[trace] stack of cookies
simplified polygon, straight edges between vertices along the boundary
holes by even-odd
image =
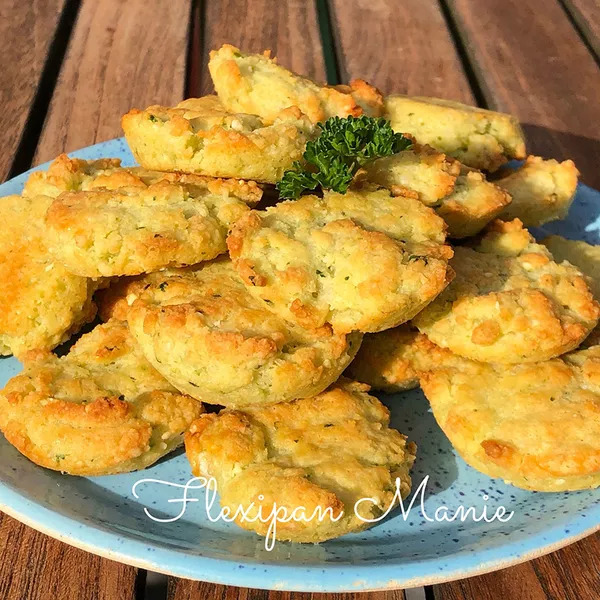
[[[121,123],[139,167],[125,168],[115,158],[88,161],[59,156],[45,172],[32,173],[21,195],[1,199],[0,212],[7,233],[0,241],[0,275],[5,283],[0,301],[0,354],[15,354],[25,367],[0,393],[0,427],[9,442],[36,464],[73,475],[98,475],[143,469],[185,442],[193,475],[216,479],[222,506],[269,515],[274,505],[309,515],[328,510],[337,519],[294,519],[277,526],[278,539],[314,543],[359,530],[409,492],[416,445],[389,425],[389,412],[368,390],[396,392],[421,385],[443,430],[466,461],[480,471],[530,490],[569,490],[600,486],[600,348],[597,341],[600,250],[585,244],[552,237],[538,245],[526,228],[565,216],[573,198],[579,176],[573,163],[530,157],[515,171],[500,169],[509,159],[527,157],[519,123],[510,116],[435,99],[383,95],[360,79],[347,86],[323,86],[283,68],[267,55],[248,55],[227,44],[211,54],[209,66],[217,95],[129,112]],[[384,117],[395,131],[409,135],[414,143],[403,151],[367,162],[344,193],[329,190],[273,202],[273,185],[297,164],[327,118]],[[59,356],[54,350],[97,316],[101,320]],[[249,518],[238,524],[265,536],[269,523]],[[374,499],[358,518],[353,506],[361,498]]]

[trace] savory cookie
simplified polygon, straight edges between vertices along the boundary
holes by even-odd
[[[386,330],[379,333],[365,335],[363,342],[355,358],[346,370],[345,375],[360,382],[368,384],[372,389],[393,393],[412,389],[419,386],[419,374],[436,366],[441,355],[447,352],[434,344],[423,334],[406,323],[398,327]]]
[[[544,362],[504,366],[487,364],[459,358],[447,351],[432,371],[420,375],[421,386],[430,402],[436,420],[463,459],[474,468],[492,477],[498,477],[515,486],[529,490],[553,492],[593,488],[600,486],[600,345]]]
[[[179,393],[149,364],[135,344],[125,324],[114,320],[97,327],[78,341],[66,356],[59,358],[47,350],[32,352],[26,358],[24,371],[9,381],[0,394],[0,428],[10,443],[36,464],[75,475],[101,475],[125,472],[145,468],[180,445],[189,426],[204,411],[200,402]]]
[[[545,360],[571,350],[581,343],[597,323],[600,311],[580,271],[568,263],[557,264],[544,246],[536,243],[518,219],[511,222],[495,221],[475,247],[456,247],[454,259],[450,263],[457,277],[440,296],[413,320],[414,324],[435,343],[465,357],[486,362],[515,363]]]
[[[50,165],[46,171],[36,171],[30,175],[24,186],[23,195],[28,196],[43,195],[56,197],[65,192],[116,190],[123,188],[143,189],[162,181],[185,185],[194,186],[208,195],[223,196],[231,196],[241,200],[249,205],[253,205],[260,201],[263,192],[256,182],[233,179],[221,179],[193,174],[154,172],[140,167],[121,167],[121,159],[109,158],[90,160],[71,158],[62,153]]]
[[[327,325],[311,332],[287,323],[283,319],[267,309],[266,304],[250,294],[228,260],[219,260],[197,268],[153,274],[108,293],[101,312],[128,319],[131,331],[148,359],[175,387],[207,403],[236,407],[271,404],[311,396],[320,392],[337,379],[354,356],[361,342],[362,334],[335,335]]]
[[[451,238],[459,239],[476,235],[490,222],[498,216],[511,201],[509,194],[490,181],[479,171],[462,166],[453,190],[449,195],[442,199],[436,209],[437,214],[442,217],[448,226],[448,233]]]
[[[2,286],[0,297],[0,355],[13,354],[20,358],[31,349],[51,349],[66,340],[83,325],[94,318],[96,309],[91,296],[100,283],[72,274],[49,253],[44,224],[44,216],[52,202],[51,198],[40,196],[26,198],[19,196],[0,198],[0,219],[2,223],[2,234],[0,238],[0,279]]]
[[[99,189],[61,193],[49,207],[46,217],[48,244],[55,257],[73,273],[90,277],[130,275],[155,271],[165,267],[190,265],[211,259],[226,251],[226,237],[230,226],[248,210],[247,197],[238,198],[231,190],[236,190],[236,183],[225,180],[208,181],[202,177],[172,174],[161,176],[155,173],[132,173],[122,170],[96,179],[131,180],[129,185],[115,189]]]
[[[511,195],[513,201],[501,212],[501,218],[508,220],[518,218],[527,226],[538,226],[551,221],[561,219],[566,216],[571,205],[576,191],[579,173],[573,161],[569,160],[559,162],[553,159],[547,160],[534,156],[529,156],[523,165],[510,174],[494,181]]]
[[[322,199],[308,194],[295,201],[283,202],[262,212],[251,211],[235,224],[227,242],[234,265],[252,294],[284,318],[308,328],[318,328],[329,322],[338,334],[355,330],[374,332],[393,327],[411,318],[439,294],[451,278],[447,263],[453,252],[445,243],[445,223],[433,211],[414,198],[394,197],[387,191],[364,187],[341,194],[325,191]]]
[[[126,169],[120,167],[121,163],[120,159],[112,158],[106,158],[91,160],[72,158],[63,153],[51,162],[47,170],[39,170],[32,173],[24,184],[23,195],[30,197],[38,195],[46,195],[54,198],[64,192],[92,189],[96,188],[95,182],[98,180],[105,181],[107,176],[112,176],[117,170],[125,173]],[[130,183],[129,179],[121,179],[119,187]],[[111,181],[113,177],[109,177],[107,181]],[[106,187],[101,184],[99,187]]]
[[[428,146],[421,146],[414,144],[411,148],[390,156],[377,159],[365,165],[366,177],[369,181],[391,190],[395,195],[413,196],[428,206],[437,206],[441,199],[447,196],[453,191],[457,177],[460,172],[460,164],[454,160]]]
[[[296,74],[279,65],[276,59],[270,57],[269,50],[262,54],[246,54],[231,45],[225,44],[218,50],[211,51],[208,67],[218,96],[227,110],[236,113],[248,113],[261,116],[268,122],[273,122],[281,111],[292,106],[297,107],[314,122],[323,122],[334,115],[340,117],[365,115],[372,116],[381,116],[383,109],[383,97],[379,91],[362,80],[352,81],[349,86],[337,86],[333,87],[320,85],[305,77]]]
[[[600,299],[600,246],[587,244],[586,242],[580,241],[568,240],[557,235],[551,235],[541,241],[550,251],[556,261],[567,261],[579,269],[587,278],[587,283],[596,299]]]
[[[419,143],[427,144],[456,158],[469,167],[491,171],[495,170],[511,158],[525,158],[525,145],[524,136],[517,119],[511,115],[482,109],[438,98],[414,97],[393,95],[385,98],[384,115],[391,123],[392,128],[396,131],[413,135]]]
[[[367,394],[368,386],[343,380],[315,397],[242,411],[226,410],[218,414],[204,414],[193,424],[186,436],[186,452],[195,476],[215,479],[222,506],[235,511],[239,506],[247,510],[247,517],[270,516],[275,506],[298,518],[276,523],[276,539],[315,543],[367,528],[366,519],[375,519],[393,505],[396,483],[403,499],[411,490],[410,470],[415,458],[416,447],[397,431],[389,427],[389,411],[375,398]],[[244,520],[237,518],[237,525],[263,535],[267,534],[269,522]],[[363,498],[374,499],[356,505]],[[326,517],[319,521],[316,511]]]
[[[271,124],[267,124],[258,116],[250,114],[235,114],[226,111],[213,96],[185,100],[173,108],[152,106],[142,111],[133,109],[122,118],[122,126],[129,145],[137,161],[145,168],[166,171],[180,171],[219,177],[239,178],[274,183],[280,180],[285,170],[289,169],[295,161],[301,160],[307,141],[315,135],[315,126],[295,106],[279,113]]]
[[[365,166],[365,178],[392,191],[393,194],[415,197],[428,206],[432,206],[447,223],[449,236],[457,239],[475,235],[502,212],[511,200],[510,195],[495,184],[488,181],[482,173],[465,166],[428,146],[413,145],[413,148],[388,157],[378,159]]]

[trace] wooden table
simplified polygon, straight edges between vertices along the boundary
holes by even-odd
[[[531,153],[575,160],[586,183],[600,189],[600,2],[593,0],[220,0],[0,0],[0,89],[2,109],[0,113],[0,178],[7,179],[58,154],[121,135],[119,119],[130,108],[157,103],[172,104],[187,96],[204,94],[212,90],[206,67],[208,51],[226,41],[251,52],[271,48],[283,64],[319,80],[337,83],[361,76],[385,91],[445,97],[514,113],[524,122]],[[164,577],[102,559],[60,543],[0,514],[0,600],[232,599],[304,600],[317,595],[241,589]],[[487,600],[600,599],[600,533],[555,553],[499,572],[421,590],[368,593],[361,597],[373,600],[400,600],[406,597],[445,600]]]

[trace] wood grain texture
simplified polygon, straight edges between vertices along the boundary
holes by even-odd
[[[583,175],[583,181],[595,187],[600,187],[600,171],[597,166],[600,148],[600,71],[593,57],[581,40],[557,0],[478,0],[450,0],[450,6],[490,106],[517,115],[524,124],[530,153],[562,159],[573,158]]]
[[[136,569],[86,553],[34,531],[0,512],[0,548],[2,548],[2,559],[0,563],[0,599],[8,600],[135,600],[135,589]]]
[[[251,589],[217,585],[180,579],[170,578],[167,599],[172,600],[353,600],[404,600],[405,596],[403,590],[395,590],[383,592],[369,592],[357,594],[347,594],[329,593],[325,594],[317,593],[285,592]]]
[[[386,93],[400,93],[443,97],[474,104],[474,99],[439,5],[436,0],[404,0],[400,3],[387,0],[332,0],[332,25],[337,44],[341,75],[344,82],[354,78],[365,79]]]
[[[589,44],[593,49],[599,59],[600,57],[600,2],[597,0],[563,0],[565,6],[579,27]]]
[[[600,597],[600,534],[595,534],[570,546],[538,559],[493,573],[440,585],[434,587],[435,600],[503,600],[507,599],[530,600],[566,600],[571,598],[581,600],[595,600]]]
[[[64,0],[36,0],[29,2],[18,0],[3,0],[0,4],[0,56],[2,56],[2,67],[0,71],[0,104],[2,108],[0,115],[0,146],[2,150],[0,157],[0,180],[4,181],[10,169],[16,151],[21,138],[40,79],[48,51],[64,4]]]
[[[219,47],[224,43],[231,43],[246,52],[260,52],[269,48],[282,65],[299,73],[321,81],[325,81],[325,67],[314,2],[302,0],[212,0],[206,4],[203,22],[203,51],[200,75],[196,93],[204,94],[211,93],[213,88],[207,68],[208,52]]]
[[[172,104],[181,100],[184,94],[188,31],[190,15],[190,4],[188,0],[174,0],[155,2],[143,0],[84,0],[69,45],[34,159],[35,164],[51,159],[64,151],[69,151],[122,135],[120,124],[120,117],[132,107],[144,108],[151,104]]]

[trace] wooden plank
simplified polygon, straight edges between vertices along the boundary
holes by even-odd
[[[565,7],[569,12],[579,27],[587,42],[596,54],[596,58],[600,58],[600,3],[596,0],[563,0]]]
[[[382,90],[385,94],[394,93],[443,97],[469,103],[475,103],[469,84],[437,0],[404,0],[400,3],[387,0],[332,0],[332,25],[337,44],[341,75],[344,83],[353,78],[365,79]]]
[[[84,0],[67,50],[34,159],[37,163],[54,158],[57,154],[121,135],[120,116],[134,106],[144,107],[153,103],[171,104],[183,99],[190,5],[187,0],[151,3],[140,0]],[[0,546],[5,548],[0,569],[0,599],[57,600],[76,598],[111,600],[135,599],[136,569],[97,557],[65,545],[24,526],[4,516],[1,523]],[[24,16],[21,23],[14,18],[10,24],[0,20],[0,27],[10,27],[20,35],[14,55],[32,53],[32,62],[45,53],[41,46],[38,20],[24,12],[27,3],[20,3]],[[16,102],[25,102],[27,90],[17,89],[13,80],[10,85]],[[5,103],[1,119],[14,119],[17,108]],[[36,1],[35,6],[59,3]],[[22,36],[32,35],[31,41]]]
[[[217,585],[180,579],[171,578],[168,589],[167,600],[351,600],[355,598],[361,600],[404,600],[405,596],[403,590],[396,590],[381,592],[368,592],[357,594],[317,593],[285,592],[261,590]]]
[[[120,124],[120,117],[132,107],[144,108],[153,103],[170,105],[181,100],[184,94],[188,28],[190,19],[190,3],[186,0],[172,0],[160,2],[148,2],[144,0],[84,0],[73,33],[50,106],[34,161],[36,164],[53,158],[63,151],[69,151],[122,135]]]
[[[574,597],[580,600],[595,600],[600,597],[600,534],[595,534],[570,546],[538,559],[497,572],[445,584],[434,586],[434,596],[436,600],[501,600],[512,598],[523,600],[561,600]]]
[[[0,565],[0,597],[4,600],[71,600],[75,599],[96,600],[135,600],[136,569],[131,567],[110,561],[79,550],[41,534],[9,517],[0,512],[0,546],[3,550]]]
[[[275,3],[271,0],[212,0],[206,3],[203,27],[203,50],[200,80],[198,89],[200,94],[212,93],[213,88],[207,68],[208,52],[226,42],[239,47],[246,52],[260,52],[269,48],[282,65],[299,73],[320,81],[326,81],[325,67],[314,2],[303,0],[279,0]]]
[[[478,0],[450,0],[450,7],[463,38],[490,107],[516,114],[525,125],[529,152],[559,159],[572,158],[582,172],[584,182],[600,188],[600,172],[597,165],[600,152],[600,74],[597,64],[568,19],[558,0]]]
[[[45,62],[65,0],[37,0],[25,2],[21,0],[4,0],[0,6],[0,54],[2,58],[2,69],[0,69],[0,104],[2,108],[0,115],[0,146],[2,150],[0,157],[0,180],[4,181],[11,168],[15,153],[21,139],[40,80]]]

